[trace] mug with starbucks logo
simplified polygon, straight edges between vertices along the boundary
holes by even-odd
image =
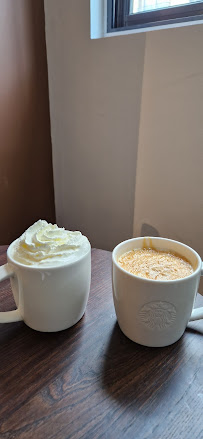
[[[133,341],[145,346],[160,347],[166,346],[174,343],[182,336],[189,321],[203,319],[203,308],[193,309],[195,299],[203,269],[201,258],[193,249],[182,243],[168,239],[155,237],[147,238],[140,237],[131,239],[118,244],[113,251],[112,260],[113,299],[118,322],[123,333]]]

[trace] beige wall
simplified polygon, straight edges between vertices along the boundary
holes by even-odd
[[[17,237],[31,224],[40,217],[50,220],[54,220],[54,204],[49,111],[47,76],[47,70],[44,28],[44,12],[42,0],[1,0],[0,5],[0,62],[1,66],[0,83],[0,204],[1,208],[0,223],[0,244],[7,244]]]
[[[57,223],[71,229],[78,229],[87,234],[93,246],[110,249],[121,240],[131,237],[133,232],[135,169],[138,137],[145,38],[144,34],[98,40],[90,40],[90,21],[89,0],[59,0],[45,0],[46,32],[48,60],[53,153],[54,180]]]
[[[71,229],[79,228],[88,235],[93,245],[110,250],[117,242],[134,235],[157,234],[181,240],[192,246],[203,256],[202,223],[202,119],[203,85],[202,81],[203,61],[202,50],[203,42],[201,25],[182,28],[150,32],[146,34],[146,52],[145,47],[145,34],[137,34],[90,41],[89,35],[89,0],[70,1],[61,0],[58,4],[53,0],[45,0],[46,26],[50,93],[57,222]],[[142,92],[141,121],[139,112]],[[145,61],[143,74],[144,54]]]
[[[146,45],[139,139],[135,197],[134,235],[157,233],[162,236],[182,241],[191,246],[203,257],[203,198],[202,194],[203,180],[202,166],[203,162],[203,25],[152,32],[147,34]]]

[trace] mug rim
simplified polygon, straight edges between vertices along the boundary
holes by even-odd
[[[71,262],[65,262],[61,264],[55,265],[38,266],[36,265],[27,265],[17,261],[10,254],[12,246],[17,242],[19,238],[18,238],[12,242],[9,246],[7,250],[7,256],[8,262],[10,262],[15,265],[21,268],[27,269],[33,271],[43,271],[60,269],[74,265],[78,263],[88,255],[91,251],[91,245],[89,241],[88,239],[88,241],[89,247],[87,251],[87,252],[82,255],[77,259]]]
[[[139,237],[131,238],[127,240],[123,241],[116,245],[112,252],[112,260],[116,267],[122,272],[126,274],[135,279],[139,279],[140,281],[160,283],[166,284],[167,283],[174,283],[188,280],[186,279],[190,279],[193,277],[197,275],[198,271],[200,271],[202,262],[200,255],[192,248],[189,246],[179,241],[173,240],[168,238],[151,236],[141,236]],[[183,278],[161,280],[145,278],[134,274],[129,272],[121,267],[117,262],[115,256],[116,251],[125,244],[129,242],[140,240],[145,238],[146,239],[155,239],[157,240],[170,242],[174,243],[179,244],[183,247],[188,249],[196,256],[198,261],[198,265],[197,267],[193,272],[193,273]]]

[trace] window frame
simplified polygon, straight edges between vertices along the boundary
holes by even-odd
[[[107,0],[107,33],[144,28],[168,25],[203,20],[203,1],[197,3],[193,3],[166,8],[149,11],[145,12],[135,13],[134,14],[130,12],[131,0]]]

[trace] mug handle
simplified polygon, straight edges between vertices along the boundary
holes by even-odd
[[[13,322],[22,321],[23,319],[20,314],[18,309],[15,310],[6,312],[0,312],[0,323],[8,323]],[[14,273],[10,268],[8,264],[6,264],[0,267],[0,281],[2,281],[14,276]]]
[[[193,321],[203,319],[203,307],[199,308],[193,309],[191,316],[189,320],[189,321]],[[203,264],[202,262],[201,276],[203,276]]]

